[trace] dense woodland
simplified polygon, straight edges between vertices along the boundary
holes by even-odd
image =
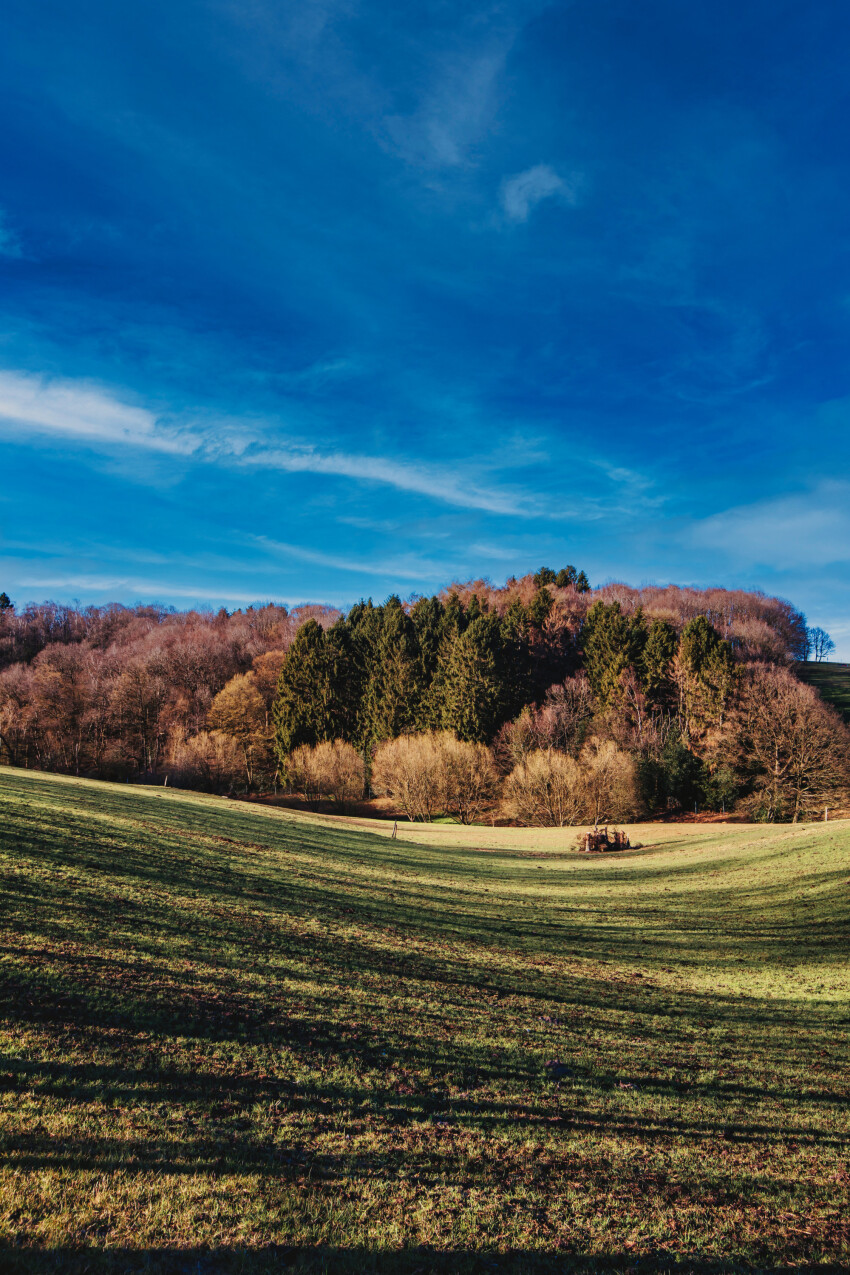
[[[333,608],[266,606],[214,613],[143,606],[70,608],[47,603],[18,609],[0,594],[0,761],[104,778],[167,782],[216,791],[283,791],[345,807],[373,794],[415,819],[447,814],[464,822],[486,817],[555,825],[627,819],[676,811],[737,809],[753,817],[777,820],[810,816],[846,800],[850,736],[839,718],[792,670],[814,645],[804,617],[785,601],[749,592],[609,585],[592,590],[584,573],[567,566],[494,586],[483,580],[452,586],[434,596],[359,603],[344,615]]]

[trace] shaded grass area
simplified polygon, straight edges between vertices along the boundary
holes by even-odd
[[[850,1264],[848,1109],[850,824],[658,830],[659,842],[634,854],[590,860],[568,852],[477,850],[475,840],[443,847],[201,796],[107,785],[6,770],[0,777],[0,1261],[3,1271],[98,1271],[765,1270]],[[563,1065],[556,1084],[543,1064],[556,1057]]]
[[[843,716],[846,721],[850,722],[850,665],[832,662],[822,662],[806,661],[796,665],[797,676],[814,687],[825,701],[833,705]]]

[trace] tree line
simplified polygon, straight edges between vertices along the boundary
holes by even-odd
[[[383,796],[414,818],[444,813],[465,822],[483,813],[526,823],[576,823],[679,810],[742,807],[757,818],[799,818],[843,798],[848,754],[846,729],[815,693],[795,678],[792,665],[809,654],[810,634],[803,616],[784,600],[739,591],[607,586],[592,591],[585,573],[569,567],[510,580],[500,589],[483,580],[453,585],[435,596],[360,602],[344,614],[329,607],[288,608],[272,605],[216,614],[151,607],[60,608],[50,604],[18,610],[0,596],[0,760],[101,777],[163,779],[212,790],[285,788],[344,806],[369,793]]]
[[[431,818],[436,797],[425,801],[421,792],[445,792],[454,767],[475,767],[477,792],[501,797],[501,812],[525,823],[567,824],[629,818],[671,810],[730,810],[739,804],[764,819],[798,819],[844,797],[847,776],[848,734],[836,714],[794,676],[786,661],[749,660],[702,613],[681,624],[600,598],[593,599],[577,627],[565,626],[557,613],[555,573],[537,575],[528,602],[517,593],[500,608],[479,596],[420,599],[408,610],[394,597],[382,607],[360,604],[325,632],[315,622],[300,629],[282,669],[273,713],[275,753],[283,774],[298,782],[299,769],[286,770],[295,754],[303,771],[306,751],[332,739],[362,755],[362,783],[397,800],[412,817]],[[490,747],[491,765],[483,761],[480,746]],[[442,810],[451,814],[451,802],[443,796]],[[324,795],[335,795],[330,777]]]

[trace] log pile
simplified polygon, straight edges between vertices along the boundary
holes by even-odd
[[[595,829],[582,835],[579,847],[582,852],[591,853],[597,853],[630,849],[629,835],[624,831],[615,830],[610,833],[607,827],[601,830]]]

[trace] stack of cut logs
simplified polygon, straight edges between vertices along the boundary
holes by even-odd
[[[602,830],[596,829],[588,832],[582,837],[580,848],[585,852],[591,853],[596,852],[616,851],[630,848],[629,835],[624,831],[613,830],[610,834],[607,827]]]

